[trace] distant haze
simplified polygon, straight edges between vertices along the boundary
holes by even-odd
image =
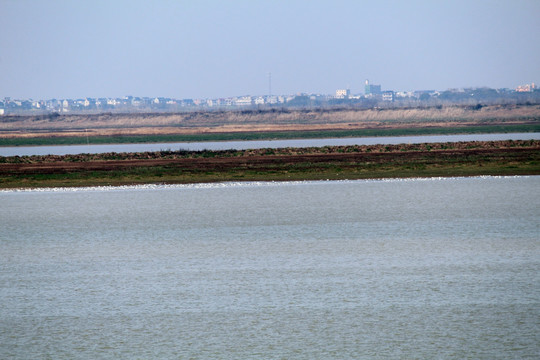
[[[239,95],[265,95],[270,91],[268,77],[272,73],[272,94],[292,94],[300,92],[331,94],[337,89],[350,87],[352,93],[362,93],[365,78],[384,89],[403,90],[438,89],[487,86],[494,88],[511,87],[540,80],[540,0],[366,1],[296,1],[223,1],[211,0],[177,1],[117,1],[0,0],[0,97],[44,99],[85,97],[158,96],[178,98],[215,98]]]

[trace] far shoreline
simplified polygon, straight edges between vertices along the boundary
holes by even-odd
[[[141,144],[178,143],[213,142],[262,141],[297,140],[344,138],[396,137],[419,136],[440,136],[449,135],[531,133],[540,133],[540,123],[527,124],[484,125],[478,126],[411,127],[403,128],[369,128],[349,130],[313,130],[277,131],[223,132],[213,132],[194,134],[123,135],[83,136],[64,136],[57,134],[44,136],[18,137],[0,137],[0,147],[67,146]]]
[[[113,113],[38,115],[0,116],[0,146],[63,145],[182,142],[288,139],[433,135],[482,133],[540,132],[540,104],[495,104],[478,106],[449,104],[429,107],[416,106],[410,107],[336,108],[274,109],[184,112],[172,113]]]

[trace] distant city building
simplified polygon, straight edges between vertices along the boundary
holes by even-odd
[[[382,100],[384,101],[393,102],[395,99],[395,95],[394,91],[386,91],[382,92]]]
[[[365,82],[365,95],[368,97],[370,97],[374,95],[380,95],[381,93],[381,85],[378,85],[370,84],[368,79]]]
[[[421,99],[419,98],[425,97],[423,98],[428,97],[428,98],[435,94],[437,92],[434,90],[417,90],[413,92],[414,96],[415,97]]]
[[[400,98],[409,98],[414,96],[414,93],[411,91],[397,91],[399,92],[395,92],[395,97]]]
[[[341,99],[348,98],[349,98],[350,94],[350,90],[348,89],[339,89],[335,91],[337,92],[336,93],[335,98]]]
[[[268,96],[267,99],[267,103],[270,104],[277,104],[279,100],[278,101],[278,96]]]
[[[396,91],[381,91],[381,85],[373,85],[366,79],[365,84],[365,95],[360,94],[352,95],[349,89],[337,89],[334,94],[325,94],[301,93],[285,95],[273,95],[243,96],[212,99],[208,98],[198,99],[178,99],[162,97],[140,97],[128,96],[116,98],[102,97],[98,98],[58,99],[41,100],[25,99],[13,99],[6,97],[0,100],[0,115],[25,114],[67,113],[102,112],[122,112],[167,111],[171,112],[203,108],[238,109],[283,107],[336,106],[344,103],[365,106],[375,106],[382,102],[396,106],[411,106],[415,103],[422,104],[439,102],[460,104],[469,103],[473,100],[477,102],[498,103],[503,100],[512,102],[523,101],[524,97],[529,101],[540,104],[540,91],[535,83],[521,85],[516,88],[493,89],[487,88],[453,88],[441,92],[434,90]],[[516,93],[522,93],[522,96],[515,96]]]
[[[533,84],[529,84],[521,85],[516,88],[516,92],[532,92],[536,90],[536,86],[535,83],[531,83]]]
[[[194,106],[195,104],[193,99],[183,99],[182,102],[183,106],[188,107]]]
[[[251,96],[244,96],[236,99],[235,104],[237,106],[251,106],[252,104],[252,100]]]

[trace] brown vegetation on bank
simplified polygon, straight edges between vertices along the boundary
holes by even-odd
[[[6,164],[18,164],[12,168],[31,169],[33,165],[58,163],[75,164],[66,166],[71,167],[79,165],[84,168],[85,163],[93,162],[124,161],[147,162],[151,160],[159,160],[199,159],[210,158],[216,159],[229,158],[241,158],[250,159],[258,157],[279,156],[285,157],[301,155],[362,154],[380,153],[437,152],[481,150],[528,149],[540,149],[540,140],[506,140],[502,141],[481,141],[434,143],[406,144],[388,144],[332,146],[316,147],[305,147],[301,148],[293,147],[275,149],[271,148],[236,150],[205,150],[201,151],[181,150],[176,151],[166,150],[153,152],[121,153],[112,152],[108,153],[61,155],[42,155],[20,156],[0,157],[0,172],[6,172],[10,167]]]
[[[540,140],[515,141],[503,141],[357,146],[332,146],[317,148],[299,148],[209,151],[170,151],[135,153],[116,153],[96,154],[0,157],[0,188],[27,187],[113,185],[150,183],[185,183],[223,181],[353,179],[393,177],[494,175],[540,175]]]
[[[461,106],[456,105],[425,108],[321,109],[292,110],[286,109],[222,111],[204,111],[177,113],[81,114],[83,115],[58,114],[27,116],[5,116],[0,118],[0,137],[72,136],[87,136],[170,134],[228,133],[241,132],[329,130],[343,130],[375,128],[382,129],[390,128],[439,127],[538,123],[540,119],[540,105],[515,105]]]

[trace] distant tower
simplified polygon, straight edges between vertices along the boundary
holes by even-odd
[[[271,86],[271,78],[272,80],[271,72],[268,73],[269,88],[268,95],[270,96],[272,95]]]
[[[375,95],[380,95],[381,93],[381,85],[374,85],[369,83],[369,80],[366,80],[365,83],[365,95],[369,97]]]

